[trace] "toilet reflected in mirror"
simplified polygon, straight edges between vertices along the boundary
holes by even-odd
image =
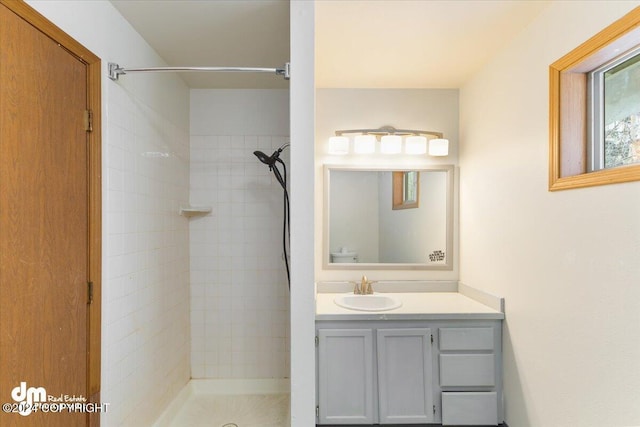
[[[348,263],[358,263],[358,253],[351,251],[345,247],[341,247],[338,252],[331,252],[330,257],[332,263],[341,263],[339,264]]]

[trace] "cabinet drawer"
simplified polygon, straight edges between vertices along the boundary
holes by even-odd
[[[471,425],[477,426],[482,425],[498,425],[497,402],[497,393],[493,392],[442,392],[442,422],[443,426],[452,425],[458,426]]]
[[[494,354],[440,354],[440,386],[495,386],[495,381]]]
[[[493,328],[439,328],[439,344],[440,350],[448,351],[449,350],[494,350],[494,332]]]

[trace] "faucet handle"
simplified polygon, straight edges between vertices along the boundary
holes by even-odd
[[[374,292],[372,285],[372,284],[378,282],[376,281],[368,281],[368,285],[367,288],[368,294],[373,294]]]
[[[363,292],[359,283],[355,281],[352,281],[350,282],[354,284],[354,288],[353,293],[356,294],[362,294]]]

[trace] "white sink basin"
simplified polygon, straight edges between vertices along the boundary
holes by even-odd
[[[352,310],[363,311],[383,311],[395,309],[401,306],[402,302],[398,299],[380,294],[363,295],[353,294],[345,294],[334,297],[334,303],[341,307]]]

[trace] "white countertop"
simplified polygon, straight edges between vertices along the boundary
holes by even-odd
[[[407,320],[411,319],[422,320],[453,319],[504,319],[504,313],[488,306],[457,292],[410,292],[388,293],[383,294],[402,300],[402,306],[395,309],[377,312],[352,310],[341,307],[334,303],[334,298],[343,293],[316,293],[316,320]]]

